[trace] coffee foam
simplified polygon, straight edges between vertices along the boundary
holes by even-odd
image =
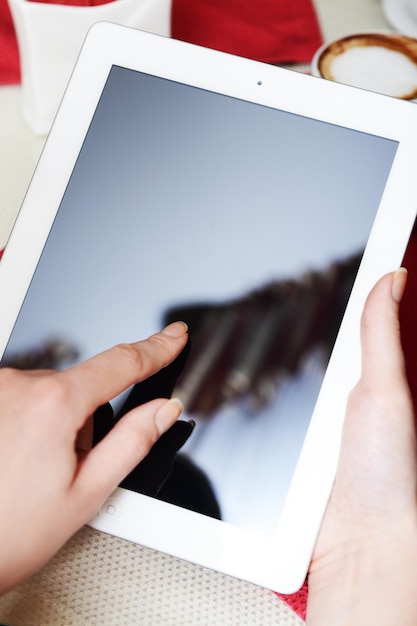
[[[400,35],[364,34],[348,37],[331,43],[320,55],[317,62],[320,75],[334,81],[406,99],[417,98],[417,41]]]

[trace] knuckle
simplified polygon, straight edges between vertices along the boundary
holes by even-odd
[[[120,343],[114,347],[114,352],[117,359],[121,361],[126,362],[136,368],[141,368],[144,364],[144,358],[141,350],[137,349],[134,345],[126,343]]]
[[[156,440],[158,435],[156,427],[154,424],[145,426],[147,427],[142,426],[140,430],[138,429],[134,430],[131,434],[130,442],[132,458],[136,459],[136,463],[139,463],[149,452]]]
[[[22,397],[23,385],[23,376],[21,371],[15,369],[9,368],[0,368],[0,392],[2,395],[2,401],[3,403],[3,398],[7,398],[11,394],[19,393]]]
[[[6,388],[10,385],[14,384],[21,376],[21,371],[14,369],[5,367],[0,369],[0,385]]]
[[[43,376],[35,381],[34,396],[39,404],[43,406],[54,407],[65,407],[69,404],[71,396],[71,389],[64,376],[61,376],[60,372],[55,372],[43,377]]]
[[[370,396],[370,390],[367,385],[364,384],[363,380],[359,380],[349,393],[348,398],[348,402],[351,404],[356,404],[362,402]]]
[[[348,409],[357,415],[368,416],[375,413],[377,411],[384,413],[386,412],[387,399],[383,390],[375,389],[362,380],[360,380],[350,393],[348,397]]]

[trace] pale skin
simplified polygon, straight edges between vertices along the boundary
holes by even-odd
[[[399,331],[398,308],[406,284],[406,271],[400,270],[382,278],[369,295],[362,318],[362,377],[349,397],[339,465],[335,484],[313,555],[309,573],[308,626],[392,626],[396,624],[417,626],[417,494],[416,434],[413,408],[406,378]],[[0,370],[0,456],[4,470],[0,477],[3,511],[13,510],[13,515],[0,515],[0,590],[4,591],[24,579],[48,560],[78,528],[91,518],[111,491],[148,451],[153,443],[179,416],[181,408],[177,401],[156,400],[127,414],[116,428],[94,449],[90,450],[88,433],[89,417],[99,405],[109,400],[125,388],[168,364],[181,350],[187,341],[186,326],[178,322],[144,342],[116,348],[62,373],[23,373]]]
[[[187,341],[187,326],[179,321],[144,341],[127,345],[120,345],[62,372],[23,372],[5,369],[0,370],[0,458],[2,462],[0,489],[2,504],[0,515],[0,592],[4,592],[23,580],[45,563],[73,533],[93,517],[109,494],[149,451],[156,439],[175,422],[182,410],[180,401],[160,398],[129,412],[98,445],[91,449],[91,417],[97,407],[112,399],[131,385],[151,375],[170,363],[183,349]]]
[[[309,575],[308,626],[351,626],[361,624],[369,626],[416,626],[417,620],[417,473],[415,416],[406,377],[404,360],[400,339],[398,308],[406,283],[405,269],[383,277],[369,295],[362,318],[361,334],[362,348],[362,377],[349,396],[337,476],[329,504],[315,548]]]

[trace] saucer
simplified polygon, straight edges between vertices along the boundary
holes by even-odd
[[[407,5],[409,0],[382,0],[382,8],[386,18],[394,28],[406,35],[417,38],[417,18],[410,10]]]

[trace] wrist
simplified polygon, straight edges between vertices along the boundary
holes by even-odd
[[[416,589],[417,569],[417,525],[406,525],[400,531],[397,526],[395,532],[385,532],[378,535],[373,534],[342,546],[313,563],[309,577],[309,592],[307,612],[307,626],[355,626],[362,623],[368,626],[391,626],[395,623],[400,623],[404,626],[417,626],[417,598]]]

